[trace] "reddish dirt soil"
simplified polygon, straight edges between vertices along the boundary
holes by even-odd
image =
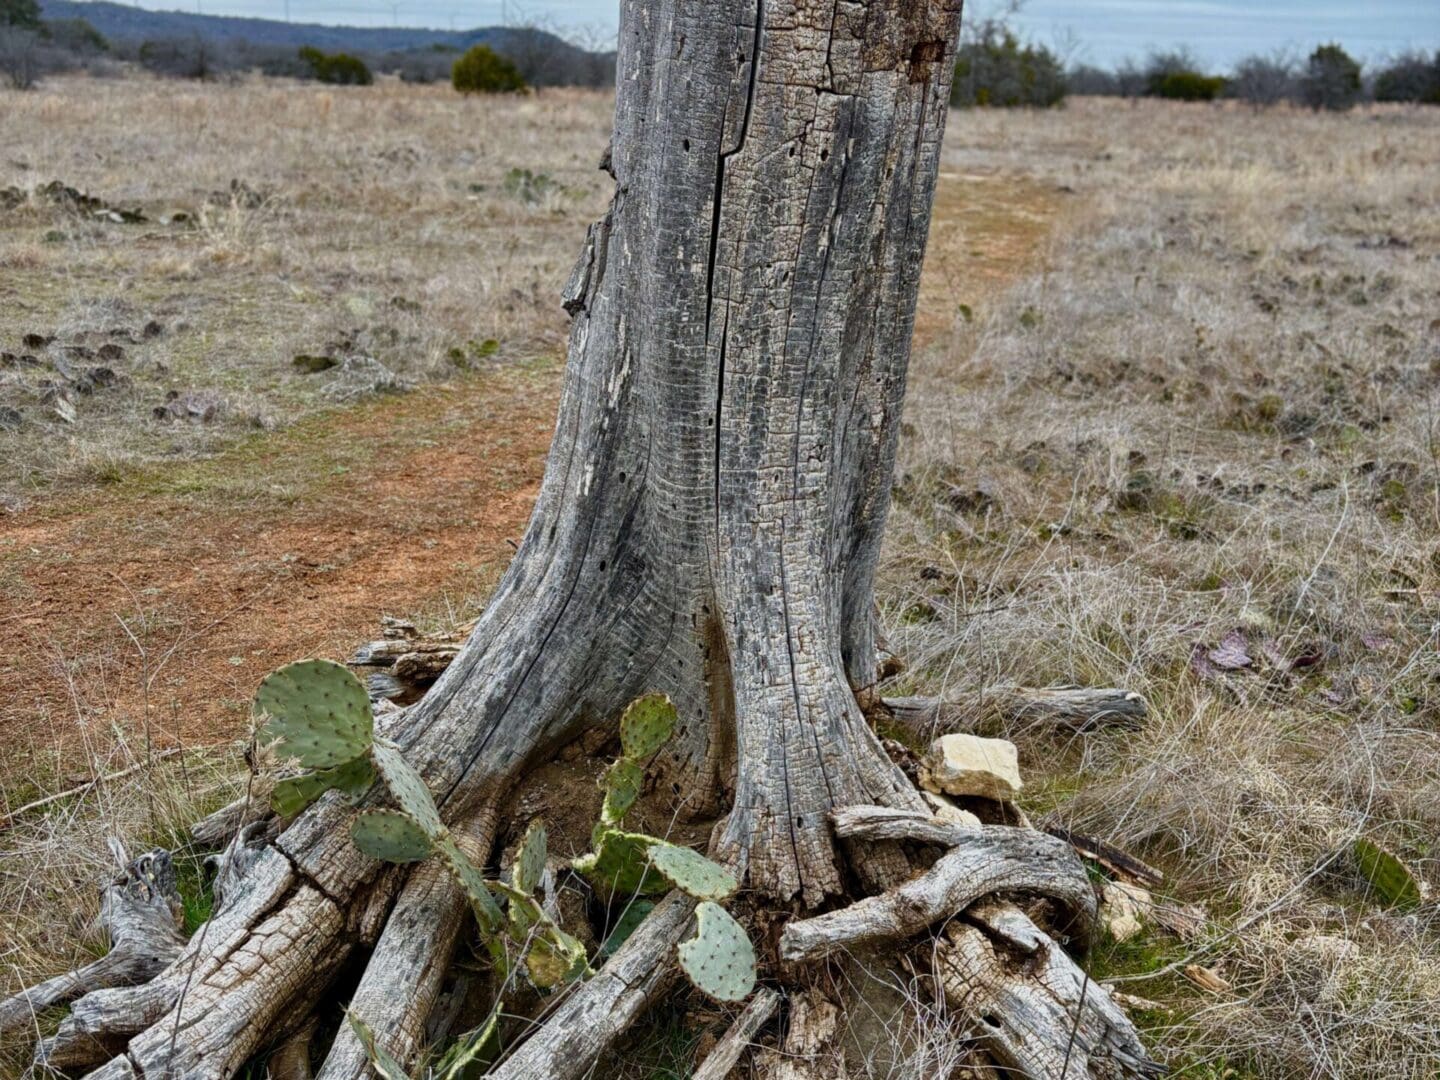
[[[138,490],[131,484],[55,497],[0,521],[0,594],[6,598],[0,677],[10,689],[0,710],[0,752],[6,802],[56,787],[89,757],[114,755],[116,741],[139,747],[148,728],[156,746],[216,746],[243,736],[252,689],[268,670],[307,654],[342,658],[375,634],[380,614],[440,610],[446,597],[476,600],[499,575],[524,527],[542,475],[560,383],[559,366],[543,372],[503,371],[309,420],[242,450],[225,452],[202,466],[212,485],[197,490],[156,477]],[[917,326],[919,342],[936,341],[951,327],[959,302],[974,306],[1034,264],[1056,214],[1056,196],[1022,179],[945,174],[941,183]],[[331,475],[284,480],[298,455],[310,460],[359,443],[375,450],[347,456]],[[279,493],[265,491],[263,476],[280,475]]]

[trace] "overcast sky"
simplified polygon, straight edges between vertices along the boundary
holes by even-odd
[[[1335,39],[1364,59],[1412,48],[1440,49],[1440,0],[1028,0],[1015,20],[1025,34],[1047,44],[1065,44],[1069,58],[1107,65],[1131,56],[1139,58],[1153,48],[1188,44],[1209,64],[1221,69],[1247,53],[1285,48],[1306,50]],[[542,21],[571,36],[612,39],[618,20],[618,0],[193,0],[204,13],[284,18],[287,11],[294,21],[360,25],[405,25],[463,29],[512,21]],[[966,18],[1000,10],[999,0],[970,0]],[[190,0],[138,0],[144,7],[189,10]]]

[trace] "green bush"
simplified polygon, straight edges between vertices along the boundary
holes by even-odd
[[[366,64],[357,57],[344,53],[327,54],[309,45],[299,49],[299,58],[307,64],[313,78],[324,83],[344,85],[370,85],[373,81],[372,73]]]
[[[1391,63],[1376,76],[1374,86],[1374,97],[1379,102],[1404,102],[1440,105],[1440,51],[1436,51],[1432,59],[1420,53],[1412,53],[1401,56]]]
[[[958,50],[950,104],[960,107],[1051,107],[1061,104],[1066,94],[1066,78],[1058,58],[1045,47],[1021,43],[1011,31],[997,21],[985,21]]]
[[[1360,97],[1362,88],[1361,67],[1339,44],[1329,44],[1316,49],[1309,58],[1301,84],[1302,98],[1311,108],[1338,111],[1351,108]]]
[[[41,11],[38,0],[0,0],[0,26],[13,27],[37,31],[41,29]]]
[[[476,45],[455,61],[451,73],[452,84],[456,90],[465,93],[499,93],[523,91],[527,86],[516,66],[510,60],[484,45]]]
[[[1194,70],[1180,70],[1154,74],[1150,79],[1148,88],[1150,96],[1183,101],[1213,101],[1223,94],[1227,81],[1221,76],[1208,76]]]

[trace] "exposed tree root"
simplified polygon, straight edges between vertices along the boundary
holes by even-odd
[[[849,811],[844,817],[848,835],[947,843],[954,845],[927,872],[884,894],[860,900],[846,908],[787,925],[780,938],[779,952],[783,961],[800,962],[822,958],[858,945],[911,938],[934,924],[953,917],[981,897],[1000,892],[1030,892],[1060,900],[1088,923],[1095,915],[1096,900],[1083,866],[1067,844],[1046,834],[1006,826],[952,827],[916,815],[907,823],[903,814],[876,807]],[[873,828],[863,819],[867,810],[873,812]]]
[[[158,849],[128,862],[119,878],[103,889],[99,923],[112,944],[110,951],[98,960],[21,992],[0,1003],[0,1032],[12,1031],[32,1023],[36,1012],[100,989],[144,983],[160,972],[179,952],[186,941],[181,930],[181,908],[174,870],[169,853]]]
[[[935,952],[935,976],[948,1005],[960,1015],[974,1020],[973,1030],[988,1052],[1006,1069],[1037,1080],[1092,1077],[1101,1080],[1124,1080],[1164,1075],[1165,1068],[1148,1057],[1132,1024],[1104,989],[1089,981],[1058,945],[1013,904],[993,899],[976,905],[950,927]]]
[[[440,993],[459,934],[467,922],[468,900],[441,864],[432,861],[419,867],[408,877],[393,908],[389,912],[373,953],[348,1008],[374,1031],[387,1051],[400,1062],[410,1062],[425,1046],[428,1019]],[[368,1066],[364,1048],[348,1024],[340,1029],[318,1075],[319,1080],[359,1080],[367,1074]],[[495,836],[494,808],[488,808],[466,838],[466,847],[488,852]]]
[[[776,991],[767,987],[761,987],[693,1074],[691,1080],[725,1080],[751,1042],[754,1036],[775,1014],[781,999]]]
[[[574,987],[519,1049],[489,1074],[495,1080],[572,1080],[585,1075],[602,1054],[643,1014],[676,974],[671,954],[690,924],[695,902],[675,892],[658,905],[592,979]]]

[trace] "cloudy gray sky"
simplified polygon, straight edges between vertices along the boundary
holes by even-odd
[[[1298,52],[1335,39],[1366,59],[1414,47],[1440,49],[1440,0],[1028,0],[1015,20],[1027,35],[1048,44],[1064,43],[1072,58],[1107,65],[1130,56],[1141,57],[1152,48],[1189,44],[1208,64],[1223,68],[1247,53],[1287,48]],[[570,35],[592,39],[613,38],[618,18],[618,0],[193,0],[204,13],[263,16],[309,22],[466,28],[510,21],[540,20]],[[1000,10],[999,0],[970,0],[966,18]],[[191,0],[136,0],[147,8],[189,8]]]

